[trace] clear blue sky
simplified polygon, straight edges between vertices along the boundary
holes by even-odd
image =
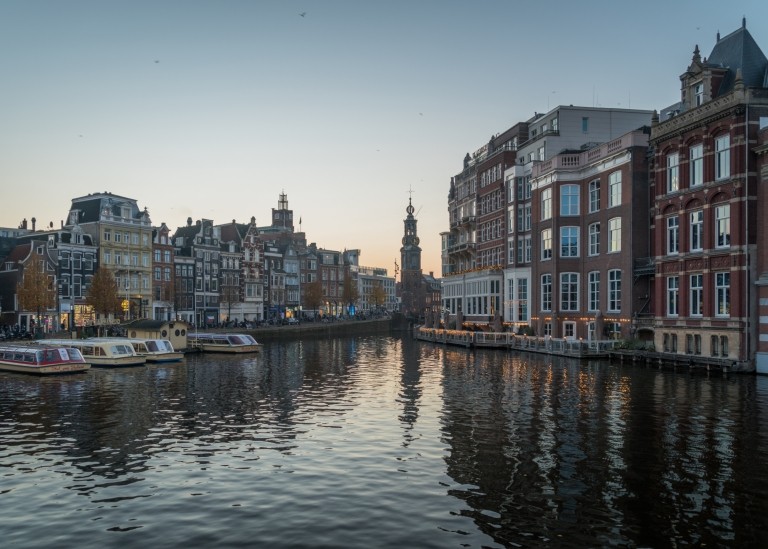
[[[64,220],[72,198],[103,190],[134,198],[149,209],[153,223],[181,227],[187,218],[245,222],[253,216],[265,226],[283,190],[310,241],[328,249],[360,248],[362,265],[395,268],[411,189],[426,270],[440,274],[440,232],[448,229],[447,200],[450,178],[461,170],[464,155],[486,143],[490,136],[558,104],[659,109],[679,100],[679,75],[688,67],[695,44],[708,56],[719,30],[723,36],[738,28],[746,16],[748,29],[764,52],[768,52],[768,3],[763,0],[722,2],[512,1],[289,1],[70,1],[0,0],[0,182],[0,226],[11,227],[35,216],[39,227]]]

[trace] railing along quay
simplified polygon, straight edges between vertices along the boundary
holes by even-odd
[[[480,332],[419,327],[415,333],[415,337],[420,340],[429,342],[468,347],[506,349],[573,357],[596,358],[606,358],[609,353],[619,342],[615,340],[590,341],[561,339],[549,337],[518,335],[507,332]]]

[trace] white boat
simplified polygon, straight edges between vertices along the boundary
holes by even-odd
[[[138,356],[145,356],[147,362],[159,363],[164,362],[173,362],[182,360],[184,356],[182,352],[176,351],[170,341],[166,339],[130,338],[128,340],[133,347]]]
[[[86,361],[78,349],[65,345],[48,346],[0,344],[0,369],[16,372],[40,374],[54,374],[83,372],[88,370],[92,364]]]
[[[93,366],[134,366],[143,365],[147,362],[145,357],[137,355],[132,345],[126,340],[121,340],[113,338],[90,338],[88,339],[52,339],[40,340],[39,344],[70,346],[78,349],[85,359]]]
[[[260,351],[261,345],[253,337],[247,334],[223,333],[188,333],[188,339],[190,347],[206,352],[245,353]]]

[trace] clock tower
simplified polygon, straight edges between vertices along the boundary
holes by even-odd
[[[424,285],[421,266],[421,250],[417,233],[417,221],[414,216],[414,208],[410,197],[406,210],[407,216],[404,221],[404,235],[402,239],[401,256],[401,294],[402,312],[407,316],[418,316],[423,313],[424,305]]]

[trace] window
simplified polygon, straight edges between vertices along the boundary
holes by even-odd
[[[702,316],[703,312],[703,274],[691,274],[689,280],[689,290],[690,312],[690,316]]]
[[[567,226],[569,227],[561,227],[560,234],[560,249],[561,247],[560,256],[563,257],[579,257],[579,236],[578,232],[579,228],[577,227]]]
[[[578,273],[562,273],[560,276],[560,311],[578,311]]]
[[[677,192],[679,189],[679,153],[673,153],[668,155],[667,156],[667,167],[666,171],[667,181],[667,193]]]
[[[589,183],[589,212],[592,213],[599,211],[600,207],[600,180],[594,180]]]
[[[531,244],[531,235],[525,235],[525,236],[518,238],[517,257],[517,264],[527,263],[531,263],[531,253],[532,249]]]
[[[726,178],[730,176],[730,138],[728,134],[715,138],[715,178],[718,180]]]
[[[621,172],[615,172],[609,175],[609,188],[608,207],[613,207],[617,206],[621,204],[621,196],[622,192],[621,187]]]
[[[667,316],[678,316],[679,294],[679,276],[671,276],[667,278]]]
[[[552,311],[552,274],[545,274],[541,276],[541,311]]]
[[[675,254],[679,253],[679,220],[678,216],[672,216],[667,218],[667,254]]]
[[[703,184],[703,144],[697,144],[689,148],[690,161],[689,162],[690,176],[689,187],[695,187]]]
[[[608,273],[608,311],[613,312],[621,312],[621,270],[610,270]]]
[[[578,185],[570,185],[563,185],[560,190],[561,195],[560,210],[560,216],[574,216],[579,215],[579,201],[580,189]]]
[[[156,281],[160,281],[161,279],[161,268],[159,267],[155,267],[154,270],[154,278]]]
[[[541,198],[541,220],[546,220],[552,217],[552,188],[547,188],[542,191]]]
[[[694,102],[693,107],[697,107],[703,104],[704,100],[704,86],[702,82],[697,82],[699,83],[694,84],[693,88]]]
[[[703,210],[698,210],[690,213],[690,251],[701,251],[703,246]]]
[[[107,242],[111,240],[111,230],[109,229],[105,229],[104,232],[103,237],[104,241],[108,241]]]
[[[517,300],[518,304],[517,317],[517,321],[521,321],[528,322],[528,279],[524,278],[517,278]]]
[[[161,250],[157,249],[155,249],[154,252],[154,261],[156,262],[160,262],[161,260]]]
[[[711,340],[710,348],[711,356],[718,356],[719,352],[719,337],[715,335],[714,335],[712,336],[710,342]]]
[[[588,273],[588,311],[597,311],[599,308],[600,277],[600,272],[596,271]]]
[[[600,223],[594,223],[589,225],[588,230],[588,236],[589,240],[588,247],[588,253],[591,257],[599,254],[600,235]]]
[[[552,228],[548,228],[541,231],[541,260],[547,260],[552,258]]]
[[[730,316],[730,272],[720,272],[715,274],[715,316]]]
[[[587,117],[582,117],[582,133],[588,133],[589,129],[589,118]]]
[[[609,253],[612,252],[617,252],[621,251],[621,218],[614,218],[609,220],[609,245],[608,249]]]
[[[730,247],[730,204],[725,204],[715,207],[715,221],[716,243],[716,247]]]

